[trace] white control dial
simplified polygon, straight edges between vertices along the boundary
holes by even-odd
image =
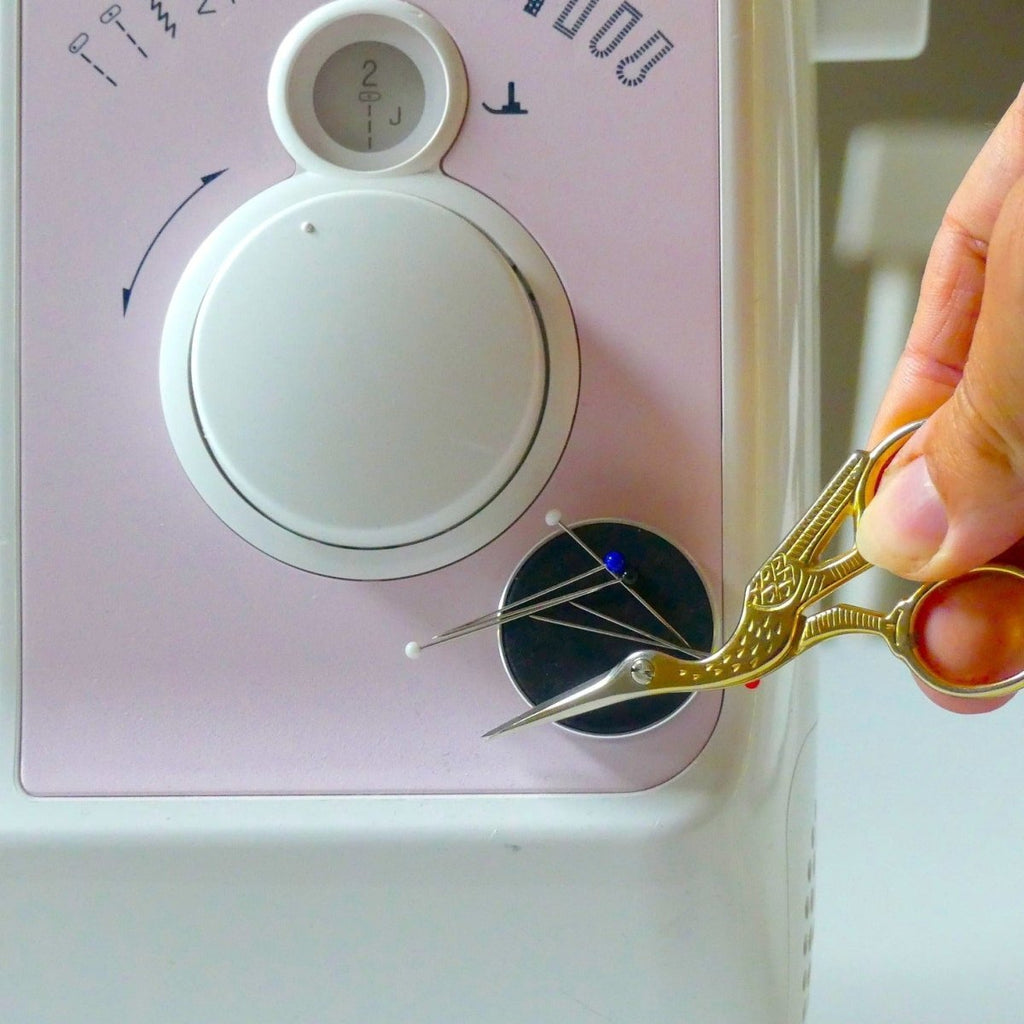
[[[356,579],[383,579],[417,574],[454,562],[490,542],[515,521],[538,496],[561,457],[574,419],[579,381],[579,356],[572,314],[555,272],[536,243],[512,217],[478,193],[439,175],[420,175],[382,187],[325,189],[322,177],[299,174],[254,198],[225,221],[196,253],[175,291],[166,319],[161,354],[161,391],[165,416],[180,461],[203,498],[233,530],[262,550],[283,561],[318,573]]]
[[[353,548],[387,548],[415,543],[447,531],[481,511],[508,484],[528,451],[540,422],[547,383],[546,340],[530,299],[507,259],[475,226],[435,204],[416,197],[379,191],[353,191],[321,197],[289,208],[251,234],[226,261],[200,306],[191,348],[191,382],[197,416],[209,449],[225,476],[250,503],[286,529],[321,542]]]

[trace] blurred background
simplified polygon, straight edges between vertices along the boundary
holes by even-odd
[[[869,272],[868,266],[839,262],[833,254],[843,165],[849,138],[856,127],[865,124],[948,123],[958,126],[993,126],[1024,83],[1024,2],[1020,0],[932,0],[930,37],[923,55],[910,61],[819,65],[819,119],[821,174],[822,271],[821,286],[823,397],[826,409],[823,462],[829,473],[848,452],[850,439],[844,433],[852,415],[853,395]],[[915,182],[909,179],[904,185],[908,198],[914,193]]]
[[[1021,1024],[1024,1010],[1024,793],[1018,781],[1024,773],[1024,695],[996,714],[963,718],[943,712],[926,700],[880,642],[856,636],[821,647],[816,925],[809,1024]],[[962,127],[968,134],[994,125],[1024,82],[1024,2],[1020,0],[932,0],[931,33],[926,51],[917,59],[895,63],[827,64],[819,68],[820,151],[822,172],[822,255],[823,469],[829,475],[850,450],[858,361],[871,276],[879,269],[877,257],[849,262],[835,258],[836,227],[848,140],[858,125],[879,124],[879,138],[899,141],[904,130],[886,136],[886,126],[916,122]],[[883,173],[880,184],[894,193],[897,206],[915,207],[933,166],[923,149],[920,157],[898,160],[900,181]],[[869,192],[866,171],[852,180],[854,191]],[[888,376],[884,358],[874,359],[879,376]],[[933,235],[944,199],[924,237]]]

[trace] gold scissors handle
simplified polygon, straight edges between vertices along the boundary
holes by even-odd
[[[1006,696],[1024,688],[1024,669],[1003,679],[981,684],[955,682],[941,675],[922,655],[920,647],[919,617],[927,603],[940,592],[952,588],[973,577],[1011,577],[1024,583],[1024,570],[1013,565],[989,564],[972,570],[957,578],[924,584],[908,597],[897,604],[887,615],[860,607],[842,604],[821,612],[807,620],[799,644],[799,652],[834,636],[855,633],[875,634],[883,638],[894,655],[904,662],[919,679],[935,691],[950,696],[980,699]]]
[[[735,686],[758,680],[821,641],[847,633],[876,633],[884,638],[895,655],[905,662],[924,682],[943,694],[981,698],[999,696],[1024,688],[1024,671],[996,682],[976,686],[956,683],[939,675],[920,654],[917,629],[920,609],[941,588],[952,586],[957,580],[926,584],[887,614],[844,604],[808,616],[804,611],[868,568],[868,564],[855,548],[828,559],[822,555],[846,517],[856,522],[873,496],[884,468],[920,424],[914,423],[892,434],[873,450],[854,452],[774,553],[747,584],[739,623],[723,646],[704,659],[686,660],[658,651],[639,650],[605,674],[529,710],[487,734],[494,735],[540,721],[556,721],[616,703],[649,695],[691,692]],[[1011,566],[991,565],[976,569],[959,579],[986,574],[1008,575],[1024,581],[1024,571]]]

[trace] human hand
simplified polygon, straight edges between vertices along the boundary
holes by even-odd
[[[994,559],[1024,566],[1024,127],[1024,94],[1022,90],[980,153],[950,203],[930,253],[911,331],[868,441],[871,446],[899,426],[918,419],[928,419],[897,455],[860,521],[857,545],[866,559],[909,579],[924,580],[951,578]],[[949,590],[922,618],[922,651],[941,673],[962,682],[983,684],[1024,668],[1024,587],[1015,580],[974,579]],[[925,690],[941,706],[960,712],[988,711],[1006,702],[943,697]]]

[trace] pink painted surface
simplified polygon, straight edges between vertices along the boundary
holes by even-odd
[[[495,607],[509,572],[547,531],[542,514],[557,505],[569,520],[616,516],[644,523],[691,552],[718,598],[721,558],[717,44],[717,4],[711,0],[640,0],[643,18],[609,58],[594,57],[588,43],[619,3],[601,0],[573,40],[553,27],[566,3],[549,0],[534,18],[519,0],[425,0],[421,5],[447,25],[464,55],[471,88],[469,115],[445,169],[503,204],[539,239],[561,275],[578,321],[582,364],[580,409],[565,456],[543,495],[515,526],[481,552],[452,567],[412,580],[366,584],[320,578],[275,562],[233,535],[195,494],[171,450],[159,405],[157,364],[163,313],[183,266],[204,237],[244,200],[293,172],[265,112],[265,80],[275,48],[288,28],[316,5],[306,0],[176,5],[173,37],[144,5],[124,5],[123,16],[103,24],[93,3],[24,4],[22,404],[23,630],[22,780],[36,794],[370,793],[632,791],[658,784],[690,763],[714,727],[718,697],[641,736],[608,742],[547,727],[486,744],[479,734],[523,707],[501,667],[494,636],[479,635],[408,662],[403,645]],[[615,63],[659,28],[676,46],[639,87],[617,81]],[[164,230],[141,270],[125,315],[121,293],[161,224],[205,175],[225,168]],[[511,79],[529,116],[494,117],[480,103],[501,104]],[[68,47],[84,31],[90,37],[78,54]]]

